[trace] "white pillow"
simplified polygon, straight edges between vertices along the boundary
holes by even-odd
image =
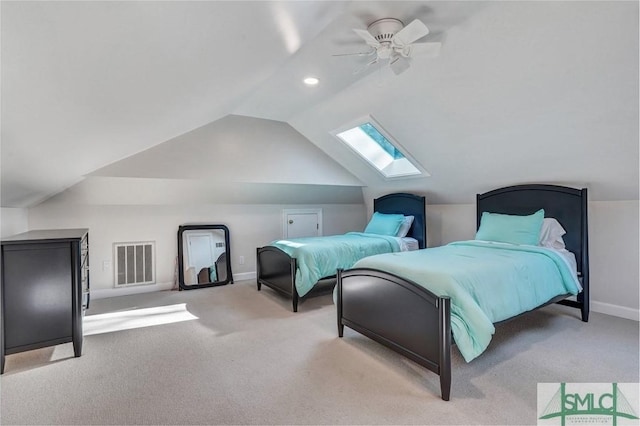
[[[414,220],[414,216],[412,215],[408,215],[410,216],[405,216],[404,220],[401,225],[396,235],[398,237],[404,237],[407,235],[410,228]]]
[[[540,233],[539,244],[541,246],[558,250],[565,249],[565,244],[562,236],[566,234],[565,230],[555,218],[544,218]]]

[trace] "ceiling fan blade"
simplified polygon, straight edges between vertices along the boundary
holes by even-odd
[[[398,75],[407,70],[410,66],[409,59],[400,55],[397,55],[390,59],[389,65],[393,72]]]
[[[424,43],[414,43],[407,47],[408,48],[408,52],[407,56],[413,56],[418,55],[428,57],[435,57],[439,55],[441,48],[441,42],[426,42]]]
[[[380,46],[380,44],[368,31],[359,29],[352,29],[362,38],[363,38],[368,45],[374,48],[376,48]]]
[[[376,53],[376,50],[374,49],[369,50],[371,51],[365,52],[356,52],[352,53],[336,54],[331,55],[333,56],[370,56]]]
[[[357,74],[361,72],[370,66],[376,64],[378,61],[378,57],[374,58],[374,59],[363,66],[355,70],[354,69],[353,75]]]
[[[403,47],[427,35],[429,31],[425,24],[416,19],[403,28],[396,34],[392,38],[393,43],[397,46]]]

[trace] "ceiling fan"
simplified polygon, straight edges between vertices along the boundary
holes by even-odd
[[[429,30],[425,24],[417,19],[405,26],[402,21],[394,18],[384,18],[371,23],[366,30],[358,29],[353,29],[366,43],[371,49],[371,51],[333,55],[337,56],[375,56],[364,67],[357,69],[354,73],[360,72],[366,68],[384,60],[388,60],[390,68],[397,75],[407,70],[410,65],[409,59],[416,54],[434,57],[439,54],[441,43],[437,42],[430,42],[414,43],[419,39],[429,34]]]

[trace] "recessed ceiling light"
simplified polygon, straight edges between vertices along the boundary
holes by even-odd
[[[306,77],[303,81],[306,85],[313,86],[317,85],[319,83],[319,79],[315,77]]]

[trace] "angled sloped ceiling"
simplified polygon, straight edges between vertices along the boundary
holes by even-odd
[[[427,194],[430,203],[473,203],[475,193],[512,183],[547,182],[589,187],[592,201],[637,200],[639,191],[638,142],[638,1],[418,1],[344,2],[310,1],[146,2],[2,2],[2,207],[26,207],[84,179],[150,179],[201,180],[206,184],[298,185],[364,188],[368,191],[410,190]],[[409,70],[395,77],[384,64],[354,76],[353,71],[370,58],[332,56],[367,48],[353,31],[383,17],[424,21],[432,31],[424,41],[443,41],[439,58],[413,58]],[[386,182],[328,132],[370,113],[432,174],[429,178]],[[301,79],[314,73],[322,82],[315,89],[303,86]],[[222,154],[225,160],[209,168]]]
[[[288,120],[295,128],[375,190],[414,189],[426,192],[431,203],[473,203],[475,194],[503,186],[524,183],[556,183],[589,188],[592,201],[637,200],[639,191],[638,110],[638,2],[486,2],[462,25],[447,28],[440,56],[432,59],[415,58],[407,71],[396,77],[386,68],[367,75],[341,92],[293,115]],[[330,135],[330,131],[369,113],[389,132],[432,174],[429,178],[388,182],[356,158]],[[435,14],[429,18],[438,23],[438,6],[434,6]]]
[[[199,1],[1,2],[2,108],[1,206],[6,207],[29,207],[82,180],[85,174],[206,124],[230,113],[238,102],[259,86],[308,40],[314,37],[343,7],[342,2]]]
[[[269,204],[362,203],[362,183],[344,168],[287,124],[282,122],[235,115],[229,115],[216,121],[93,172],[85,181],[66,191],[65,200],[80,199],[87,203],[128,204],[157,204],[203,202],[218,202],[242,204],[257,203]]]
[[[326,154],[286,123],[244,116],[229,115],[204,126],[90,173],[93,176],[163,178],[216,180],[220,182],[288,183],[298,183],[361,186],[361,182]]]

